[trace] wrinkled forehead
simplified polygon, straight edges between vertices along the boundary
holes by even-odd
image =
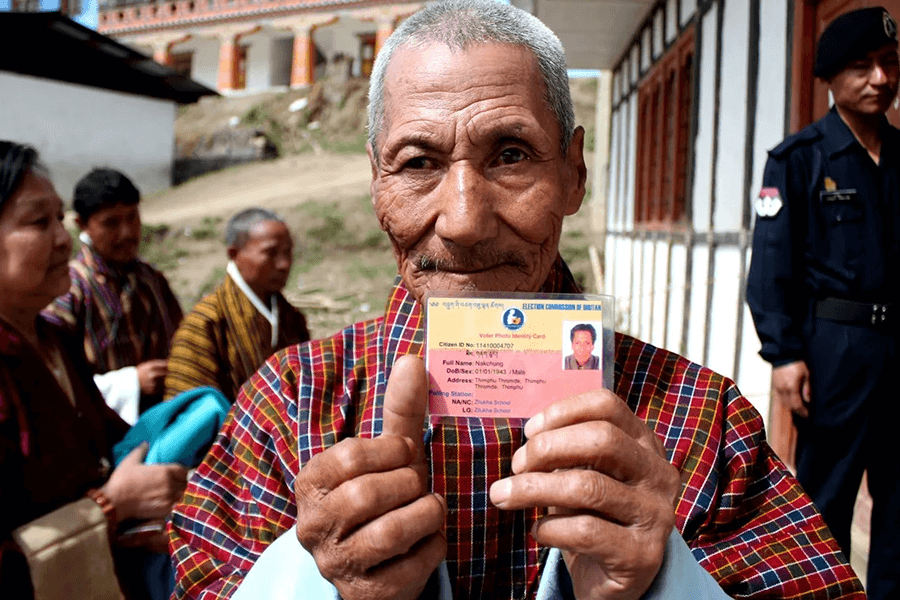
[[[516,104],[527,108],[536,119],[546,124],[547,134],[558,135],[556,119],[547,100],[546,87],[535,56],[529,48],[520,45],[492,42],[470,44],[463,48],[453,48],[439,42],[405,44],[396,49],[385,72],[384,88],[384,112],[379,145],[384,142],[384,134],[390,130],[392,119],[404,120],[427,97],[440,97],[439,105],[448,113],[452,114],[457,106],[479,105],[477,101],[498,95],[515,98]]]

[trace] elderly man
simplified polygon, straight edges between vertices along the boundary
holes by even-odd
[[[332,338],[290,348],[272,357],[242,390],[232,414],[174,514],[170,540],[178,572],[176,595],[187,597],[295,597],[356,599],[475,598],[722,598],[724,591],[745,597],[863,597],[860,586],[811,503],[764,442],[760,417],[729,381],[682,358],[621,335],[616,338],[616,394],[603,390],[557,402],[526,423],[486,419],[432,419],[423,433],[427,383],[421,359],[424,335],[421,300],[428,291],[579,292],[557,250],[563,217],[578,210],[586,188],[582,128],[574,127],[563,49],[553,34],[531,15],[492,0],[461,0],[433,4],[404,22],[379,53],[371,81],[369,122],[373,207],[393,246],[400,273],[382,318],[353,325]]]
[[[281,291],[287,282],[293,260],[293,241],[287,227],[279,215],[261,208],[250,208],[239,213],[230,219],[226,227],[225,240],[229,260],[224,280],[211,294],[204,298],[187,314],[174,337],[165,384],[165,398],[169,399],[183,392],[203,386],[214,386],[233,401],[243,384],[274,351],[310,339],[305,317],[282,296]]]
[[[83,340],[87,358],[95,370],[95,381],[106,401],[126,422],[133,424],[141,413],[161,401],[171,339],[182,317],[182,310],[167,281],[160,272],[138,258],[141,237],[140,194],[130,179],[120,172],[110,169],[95,169],[83,177],[75,187],[73,201],[82,247],[70,264],[71,286],[69,292],[55,300],[44,312],[47,319],[71,330]]]

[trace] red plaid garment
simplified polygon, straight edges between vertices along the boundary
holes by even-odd
[[[394,357],[422,351],[422,317],[419,306],[398,280],[383,317],[354,325],[331,338],[291,347],[273,356],[245,385],[215,445],[190,482],[182,504],[176,508],[170,528],[171,547],[177,567],[176,597],[229,598],[265,547],[295,523],[296,507],[291,493],[296,472],[312,456],[348,436],[373,437],[381,431],[381,403]],[[617,334],[616,371],[617,393],[664,441],[670,461],[681,470],[684,486],[677,510],[677,525],[698,560],[733,598],[866,598],[860,585],[811,502],[764,441],[761,418],[732,382],[679,356]],[[455,598],[533,598],[546,554],[529,536],[537,511],[500,511],[493,508],[486,493],[491,483],[509,473],[512,452],[522,444],[522,427],[510,422],[443,421],[430,424],[426,437],[434,491],[444,494],[449,504],[447,562]],[[577,291],[567,269],[560,259],[545,291]]]

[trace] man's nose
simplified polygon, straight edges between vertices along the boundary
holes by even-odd
[[[871,74],[871,79],[873,84],[880,85],[886,83],[888,79],[887,73],[882,65],[876,62],[873,67]]]
[[[292,265],[292,257],[288,254],[281,254],[276,257],[275,264],[275,268],[280,271],[289,271]]]
[[[477,166],[467,162],[460,162],[452,165],[438,191],[440,195],[440,207],[434,231],[442,238],[462,246],[471,246],[497,235],[498,223],[493,200],[491,186]]]
[[[120,239],[140,239],[141,235],[141,225],[140,221],[124,221],[119,228],[118,233]]]

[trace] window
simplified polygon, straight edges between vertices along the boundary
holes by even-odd
[[[692,98],[694,35],[692,28],[685,31],[676,43],[651,70],[640,85],[638,92],[638,137],[635,197],[635,224],[646,229],[667,228],[686,221],[686,190]]]

